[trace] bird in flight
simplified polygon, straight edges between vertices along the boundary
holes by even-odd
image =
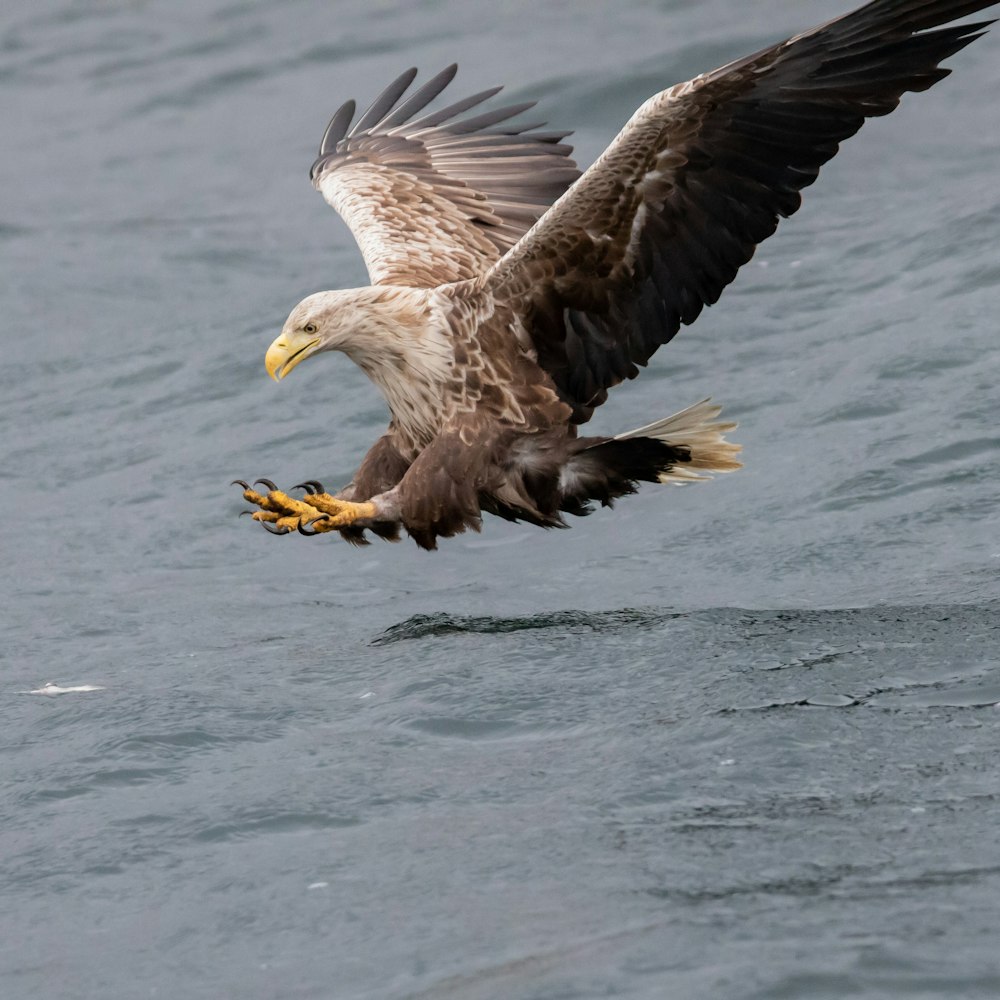
[[[457,73],[451,66],[408,95],[417,70],[409,70],[387,87],[353,125],[354,101],[339,108],[323,137],[311,174],[313,184],[352,229],[372,280],[367,288],[313,293],[296,306],[264,357],[268,374],[280,380],[301,362],[325,351],[342,351],[360,366],[385,396],[392,419],[347,486],[330,495],[316,479],[299,484],[296,497],[265,479],[239,483],[256,519],[275,534],[336,532],[356,545],[367,542],[366,532],[394,541],[404,530],[423,548],[480,524],[483,512],[551,528],[636,490],[640,482],[687,484],[740,468],[739,447],[724,436],[737,425],[718,420],[721,408],[707,399],[671,416],[613,437],[582,436],[580,430],[615,385],[635,377],[657,349],[712,304],[783,218],[799,210],[802,191],[866,119],[895,110],[904,92],[926,90],[950,73],[939,64],[983,34],[991,22],[951,24],[995,4],[998,0],[875,0],[851,13],[655,95],[642,105],[594,164],[581,175],[562,132],[514,122],[532,103],[467,114],[501,89],[485,90],[434,112],[426,109]]]

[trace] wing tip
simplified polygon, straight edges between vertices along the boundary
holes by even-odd
[[[331,153],[335,150],[336,146],[346,135],[356,110],[356,102],[351,99],[343,103],[331,118],[322,138],[319,149],[319,156]]]

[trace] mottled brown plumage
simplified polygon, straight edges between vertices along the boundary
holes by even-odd
[[[717,408],[707,402],[617,438],[579,438],[576,432],[616,384],[633,377],[657,349],[714,302],[755,250],[801,202],[800,192],[868,117],[888,114],[906,91],[923,91],[949,73],[938,64],[981,35],[989,22],[942,27],[997,0],[875,0],[859,10],[650,98],[595,163],[580,177],[562,133],[509,122],[530,104],[460,116],[497,92],[495,88],[428,114],[425,107],[452,81],[451,66],[407,98],[415,70],[394,81],[352,127],[353,101],[338,111],[324,136],[312,181],[353,230],[369,270],[372,288],[314,294],[295,307],[266,359],[269,373],[280,378],[304,358],[325,350],[343,350],[364,369],[386,398],[393,419],[348,486],[332,497],[315,484],[302,502],[277,491],[245,494],[262,508],[254,516],[281,531],[296,527],[310,534],[334,529],[360,544],[366,529],[393,539],[402,525],[421,547],[480,523],[481,511],[549,527],[634,491],[639,481],[683,483],[740,467]]]

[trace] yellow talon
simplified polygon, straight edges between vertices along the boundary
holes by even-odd
[[[327,493],[308,494],[305,501],[321,512],[329,514],[338,514],[348,502],[339,500]]]
[[[329,510],[320,509],[329,515],[328,520],[322,521],[317,524],[328,524],[332,527],[347,527],[358,520],[373,518],[376,513],[376,505],[370,502],[357,503],[345,501],[338,501],[330,498]],[[311,496],[311,500],[316,498]]]
[[[287,516],[298,515],[306,523],[316,518],[320,512],[317,508],[310,504],[291,497],[278,489],[270,492],[260,505],[263,509],[281,512]]]
[[[243,498],[250,503],[258,506],[262,506],[266,500],[266,497],[248,486],[243,492]]]
[[[329,518],[322,518],[313,522],[310,526],[310,532],[314,534],[318,534],[337,530],[337,526]]]
[[[270,522],[272,523],[278,521],[281,515],[273,512],[262,510],[258,510],[252,514],[252,520],[260,522]]]
[[[278,489],[271,490],[264,496],[248,486],[243,493],[244,499],[260,508],[251,515],[253,520],[266,523],[287,531],[309,527],[307,534],[324,533],[354,524],[357,520],[375,518],[376,505],[370,502],[357,503],[340,500],[326,493],[312,494],[301,500],[297,499]]]

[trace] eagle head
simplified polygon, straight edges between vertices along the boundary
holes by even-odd
[[[285,376],[302,361],[316,353],[326,350],[342,349],[351,326],[349,315],[352,311],[344,292],[319,292],[305,298],[293,309],[285,323],[279,336],[272,343],[265,354],[265,366],[269,375],[277,381]]]

